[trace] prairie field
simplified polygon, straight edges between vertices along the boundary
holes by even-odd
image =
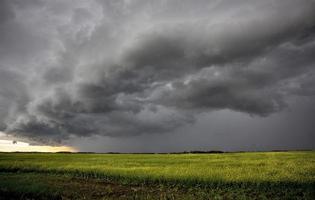
[[[315,199],[315,151],[292,151],[290,152],[255,152],[211,154],[95,154],[65,153],[0,153],[0,199]]]

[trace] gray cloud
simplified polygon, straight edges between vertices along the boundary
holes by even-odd
[[[1,131],[42,142],[60,143],[72,137],[99,135],[115,137],[171,132],[180,127],[194,122],[196,117],[201,113],[224,109],[266,117],[289,106],[287,99],[293,96],[314,96],[314,77],[315,19],[315,2],[311,0],[278,2],[272,1],[227,1],[220,1],[98,1],[33,1],[28,3],[20,1],[1,1],[0,10],[0,64],[0,123]]]

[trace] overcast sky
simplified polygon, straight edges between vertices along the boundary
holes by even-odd
[[[36,144],[71,145],[82,151],[160,152],[192,150],[228,150],[315,149],[315,0],[205,0],[173,1],[159,0],[90,0],[0,0],[0,130],[10,136]]]

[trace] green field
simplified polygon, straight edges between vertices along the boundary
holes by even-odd
[[[273,199],[315,199],[315,151],[298,152],[261,152],[210,154],[76,154],[26,153],[0,153],[0,194],[6,199],[26,198],[45,199],[139,199]]]

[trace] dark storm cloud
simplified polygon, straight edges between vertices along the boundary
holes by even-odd
[[[24,85],[22,80],[22,76],[13,72],[13,71],[2,69],[0,65],[0,100],[1,104],[0,111],[0,129],[3,130],[6,128],[7,124],[16,119],[16,118],[20,114],[24,112],[25,112],[25,107],[28,101],[29,101],[29,97],[26,91],[25,92],[26,88]]]
[[[74,1],[33,1],[28,3],[20,1],[1,1],[0,16],[0,71],[0,100],[0,126],[2,131],[42,142],[60,142],[73,136],[103,135],[116,137],[169,132],[183,125],[192,123],[198,114],[215,110],[227,109],[252,115],[265,116],[281,111],[288,106],[287,98],[294,96],[313,96],[314,90],[315,14],[315,2],[311,0],[267,1],[223,1]]]
[[[295,90],[299,90],[299,95],[312,95],[312,83],[313,77],[309,74],[305,78],[305,73],[313,73],[315,61],[312,55],[315,50],[314,44],[296,47],[289,44],[285,44],[274,49],[250,62],[229,64],[224,66],[214,66],[202,69],[198,74],[192,75],[187,79],[175,82],[168,88],[163,88],[158,96],[153,96],[154,102],[161,102],[171,106],[192,109],[222,109],[227,108],[238,111],[246,112],[250,114],[256,114],[264,116],[282,109],[286,106],[286,102],[285,98]],[[296,89],[290,89],[290,83]]]
[[[9,20],[13,18],[14,18],[15,15],[11,8],[11,7],[8,1],[1,1],[0,4],[0,14],[1,12],[0,17],[0,22],[3,23],[4,23]]]

